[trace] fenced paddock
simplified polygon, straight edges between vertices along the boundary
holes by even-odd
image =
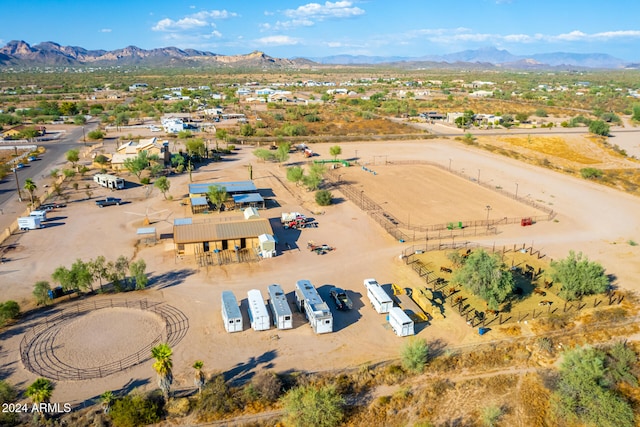
[[[404,241],[423,241],[472,237],[496,234],[499,226],[520,223],[523,218],[531,218],[533,222],[548,221],[556,215],[552,209],[527,198],[518,197],[488,183],[480,182],[455,171],[449,171],[440,165],[423,161],[404,161],[400,162],[386,162],[372,169],[356,166],[331,169],[327,175],[329,182],[338,187],[342,194],[366,212],[396,239]]]
[[[464,318],[470,327],[493,327],[511,323],[519,323],[556,315],[575,314],[584,309],[620,304],[624,297],[620,294],[613,292],[585,297],[577,301],[566,301],[557,295],[559,288],[552,283],[549,270],[551,259],[532,246],[522,245],[484,247],[474,242],[461,241],[456,243],[436,243],[410,246],[403,251],[402,257],[406,265],[412,269],[424,282],[424,287],[440,295],[447,306],[446,315],[454,313]],[[516,286],[521,289],[522,295],[514,300],[502,304],[501,309],[496,312],[488,310],[483,300],[471,294],[462,287],[452,283],[451,278],[455,268],[447,258],[447,254],[454,250],[463,254],[481,249],[490,253],[499,254],[506,265],[510,267],[514,275]]]
[[[62,380],[85,380],[105,377],[122,371],[149,360],[151,356],[151,349],[161,342],[165,342],[172,346],[178,344],[186,334],[189,328],[188,318],[180,310],[165,303],[151,302],[145,299],[136,300],[118,299],[95,299],[97,300],[80,302],[66,307],[61,311],[53,315],[45,317],[35,326],[26,331],[20,343],[20,356],[25,368],[34,373],[49,379]],[[93,313],[99,310],[106,310],[115,308],[137,310],[156,314],[163,325],[162,332],[147,343],[137,343],[133,346],[130,354],[107,363],[92,367],[83,367],[71,366],[62,360],[56,353],[59,348],[56,339],[61,330],[71,322],[89,313]],[[99,334],[101,330],[88,330],[87,334]],[[78,351],[82,351],[82,345],[78,345]],[[102,325],[103,330],[110,325]]]

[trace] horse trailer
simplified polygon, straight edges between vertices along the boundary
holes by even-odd
[[[273,317],[273,324],[279,329],[289,329],[293,328],[292,313],[285,294],[280,285],[276,284],[272,284],[268,286],[268,291]]]
[[[364,279],[364,285],[367,290],[367,295],[373,307],[377,312],[381,314],[388,313],[393,306],[393,302],[391,298],[378,283],[375,279]]]
[[[319,334],[324,333],[328,333],[333,331],[333,316],[327,304],[322,299],[313,285],[307,280],[299,280],[296,284],[295,296],[297,308],[304,313],[315,333]]]
[[[223,291],[221,296],[222,302],[222,318],[226,331],[230,333],[243,331],[243,321],[241,312],[235,296],[232,291]]]
[[[125,179],[109,174],[103,174],[99,173],[99,174],[94,175],[94,181],[103,187],[111,189],[125,189]]]
[[[248,312],[251,326],[255,331],[261,331],[270,329],[270,319],[268,311],[261,293],[258,289],[253,289],[248,292],[248,302],[249,308]]]
[[[411,319],[401,308],[392,306],[387,316],[387,319],[391,327],[396,334],[401,337],[410,336],[415,334],[414,329],[414,323]]]

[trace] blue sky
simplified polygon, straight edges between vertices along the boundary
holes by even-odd
[[[93,49],[110,50],[132,45],[147,49],[170,46],[199,49],[227,55],[248,53],[256,49],[277,57],[317,57],[341,54],[412,57],[450,53],[462,50],[493,46],[521,55],[548,52],[606,53],[630,61],[640,61],[640,2],[624,0],[597,1],[527,0],[467,0],[445,1],[413,0],[406,1],[354,0],[317,2],[301,0],[242,1],[120,0],[98,1],[57,0],[2,0],[0,7],[4,16],[0,30],[0,46],[11,40],[23,40],[32,45],[45,41]]]

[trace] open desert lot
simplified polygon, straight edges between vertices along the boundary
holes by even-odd
[[[175,389],[192,387],[192,363],[203,359],[206,372],[225,371],[229,378],[242,379],[259,369],[320,371],[397,358],[403,341],[389,329],[384,317],[370,308],[363,285],[364,278],[375,277],[381,284],[421,284],[420,279],[398,257],[412,243],[399,243],[357,206],[342,196],[338,187],[330,188],[339,203],[320,209],[313,201],[313,194],[286,181],[286,168],[275,164],[258,162],[252,154],[252,147],[244,146],[226,161],[206,165],[193,173],[193,182],[247,180],[249,162],[257,188],[272,189],[277,206],[259,212],[263,217],[272,218],[279,241],[277,257],[252,263],[199,268],[192,257],[176,258],[171,238],[173,220],[190,215],[179,202],[187,194],[188,174],[170,177],[172,201],[166,201],[157,190],[134,184],[116,194],[129,203],[98,209],[93,200],[112,193],[95,188],[92,201],[80,190],[73,194],[68,207],[53,211],[49,227],[14,236],[18,245],[0,271],[0,283],[4,299],[29,302],[34,282],[49,279],[56,266],[70,266],[78,258],[87,260],[103,254],[110,261],[121,255],[146,260],[151,286],[145,291],[92,297],[97,300],[141,300],[171,306],[183,319],[181,336],[174,346]],[[342,143],[342,158],[356,159],[377,174],[356,166],[334,170],[347,185],[358,189],[404,223],[423,225],[491,218],[541,215],[535,208],[476,184],[478,179],[555,210],[555,220],[541,221],[528,228],[515,225],[498,226],[497,234],[476,240],[485,245],[528,244],[555,259],[565,257],[570,249],[583,252],[616,276],[615,286],[637,291],[640,248],[627,243],[640,240],[640,199],[590,182],[474,149],[449,139],[423,141]],[[295,313],[293,330],[256,332],[248,328],[238,334],[225,333],[220,314],[220,294],[231,289],[246,309],[248,289],[260,289],[265,297],[267,285],[281,283],[293,308],[293,285],[299,279],[309,279],[325,298],[332,284],[347,289],[355,303],[352,312],[337,312],[329,301],[336,321],[333,334],[315,335],[299,313]],[[144,347],[157,336],[157,318],[133,309],[104,309],[70,322],[53,335],[51,348],[68,364],[82,369],[108,363]],[[108,390],[157,387],[150,360],[140,365],[97,381],[57,381],[53,401],[81,403]],[[418,328],[419,337],[453,346],[496,339],[498,332],[481,337],[456,314],[448,313],[446,318]],[[3,333],[0,364],[7,367],[9,381],[22,387],[38,377],[24,368],[18,349],[24,332],[42,320],[35,316]],[[318,220],[319,228],[298,231],[281,229],[278,218],[285,211],[299,211]],[[162,239],[154,246],[137,245],[136,232],[146,214]],[[125,340],[129,345],[116,347],[107,357],[88,349],[99,333],[112,342]],[[336,248],[322,257],[305,249],[309,240]],[[329,159],[329,144],[312,147],[324,159]],[[242,215],[239,211],[207,215],[215,220]],[[409,160],[429,161],[443,166],[403,165]],[[290,164],[304,161],[301,154],[291,154]],[[69,302],[53,308],[58,311]]]

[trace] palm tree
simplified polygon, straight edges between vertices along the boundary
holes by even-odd
[[[170,389],[173,381],[172,370],[172,348],[166,343],[162,343],[152,348],[151,353],[152,357],[156,360],[153,365],[154,370],[158,373],[158,384],[163,393],[166,402],[168,401]]]
[[[33,403],[37,404],[44,403],[48,403],[51,399],[54,387],[53,383],[49,380],[44,378],[39,378],[32,383],[32,384],[28,386],[25,393],[27,397],[31,399]]]
[[[205,383],[205,376],[202,370],[203,365],[203,361],[199,360],[195,362],[194,361],[193,368],[196,370],[194,379],[194,383],[198,389],[198,393],[201,393],[203,387]]]
[[[37,187],[35,183],[31,178],[27,178],[24,183],[24,189],[29,193],[31,201],[31,205],[33,202],[34,194],[37,189]]]
[[[115,398],[114,393],[111,391],[107,391],[100,395],[100,397],[101,403],[105,414],[108,414]]]

